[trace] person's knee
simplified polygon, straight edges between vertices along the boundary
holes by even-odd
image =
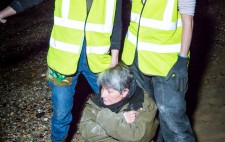
[[[72,114],[70,110],[68,111],[66,111],[58,110],[57,109],[53,111],[53,115],[52,120],[53,121],[57,122],[55,121],[60,122],[71,120],[70,119],[71,116],[72,118]]]
[[[175,133],[181,133],[185,131],[186,131],[187,128],[188,130],[189,124],[190,126],[189,121],[185,112],[185,110],[181,109],[166,109],[162,107],[157,108],[159,109],[159,113],[160,121],[161,123],[163,120],[163,124],[169,129]]]
[[[186,116],[185,109],[181,108],[168,108],[167,106],[163,105],[157,105],[159,113],[160,119],[162,119],[164,121],[170,123],[168,122],[173,123],[180,123],[182,121],[186,120]]]

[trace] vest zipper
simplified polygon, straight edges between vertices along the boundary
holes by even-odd
[[[145,6],[145,2],[143,5],[143,7],[141,11],[138,25],[137,37],[136,46],[137,47],[138,47],[138,42],[139,34],[140,26],[141,16],[143,12]],[[137,52],[137,48],[136,47],[136,49]],[[148,0],[146,0],[146,1],[147,1]]]
[[[86,25],[89,14],[90,11],[93,3],[92,3],[89,10],[87,8],[87,15],[85,20],[84,29],[84,36],[86,39]]]
[[[136,41],[136,56],[137,56],[138,40],[139,39],[140,21],[141,21],[141,15],[142,15],[143,11],[144,10],[145,4],[147,2],[143,3],[143,7],[140,14],[139,23],[138,22],[137,41]],[[147,1],[147,0],[146,0]]]
[[[89,10],[87,9],[87,15],[85,20],[85,24],[84,24],[84,37],[83,40],[85,39],[85,41],[86,42],[85,45],[86,45],[85,49],[87,49],[87,39],[86,39],[86,24],[87,24],[87,19],[88,19],[89,13],[90,12],[93,2],[92,3]],[[89,68],[88,59],[87,59],[87,51],[84,51],[85,52],[86,63],[87,63],[87,65]],[[82,45],[82,48],[83,48],[83,45]],[[84,42],[84,41],[83,42]],[[82,50],[82,49],[81,50]]]
[[[138,42],[139,34],[140,26],[141,16],[145,7],[145,5],[147,1],[147,0],[144,1],[146,2],[142,3],[143,5],[143,7],[141,11],[138,25],[137,38],[136,45],[135,58],[137,58],[133,61],[137,63],[135,63],[137,66],[137,68],[142,74],[149,75],[144,73],[139,69],[138,60],[138,50],[137,52],[138,46]]]
[[[139,20],[138,29],[137,34],[138,32],[137,37],[136,48],[136,52],[135,52],[137,60],[136,58],[136,64],[138,69],[142,74],[150,76],[148,75],[150,74],[146,74],[142,72],[139,68],[138,61],[138,56],[137,52],[138,44],[139,33],[140,27],[141,16],[145,7],[145,5],[147,1],[147,0],[144,1],[146,2],[142,3],[143,5],[143,7],[141,11]],[[143,1],[142,0],[142,2],[143,2]]]

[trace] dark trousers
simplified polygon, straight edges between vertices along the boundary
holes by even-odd
[[[158,114],[160,125],[160,127],[158,141],[162,142],[163,140],[167,142],[194,142],[195,138],[188,118],[186,114],[186,106],[185,95],[187,91],[188,90],[186,90],[182,92],[175,90],[175,81],[173,77],[170,80],[166,81],[165,77],[157,76],[147,76],[140,72],[136,64],[138,63],[134,63],[131,67],[137,80],[138,80],[138,83],[155,101],[158,108]]]

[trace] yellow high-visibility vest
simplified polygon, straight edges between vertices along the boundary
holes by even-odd
[[[182,29],[181,16],[177,8],[178,6],[178,0],[146,0],[145,4],[142,3],[142,0],[132,0],[132,8],[130,24],[126,37],[123,50],[122,59],[126,64],[131,65],[134,59],[135,53],[137,50],[138,60],[138,67],[144,74],[158,76],[166,76],[168,72],[174,64],[176,62],[178,53],[180,52],[181,44]]]
[[[55,0],[54,20],[54,24],[51,35],[50,41],[50,45],[47,57],[47,62],[49,67],[58,72],[65,75],[71,75],[76,72],[82,48],[84,37],[86,37],[86,50],[88,65],[92,72],[97,73],[109,68],[111,60],[111,56],[109,55],[110,43],[110,37],[112,33],[113,26],[115,14],[117,0],[94,0],[92,4],[91,9],[87,15],[87,9],[86,0]]]

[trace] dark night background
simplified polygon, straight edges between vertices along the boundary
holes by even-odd
[[[50,127],[52,109],[51,106],[51,91],[45,82],[46,58],[48,47],[48,42],[50,35],[52,25],[54,4],[54,0],[46,0],[46,1],[20,14],[7,18],[6,24],[0,24],[0,113],[0,141],[49,141]],[[194,19],[194,32],[191,47],[191,59],[189,69],[189,89],[186,97],[187,101],[187,110],[198,142],[223,142],[225,138],[225,54],[225,0],[197,0],[196,13]],[[80,76],[76,92],[73,112],[74,118],[70,132],[71,139],[75,140],[72,136],[76,129],[76,125],[79,118],[80,112],[84,102],[91,90],[83,76]],[[0,0],[0,10],[9,4],[10,0]],[[129,9],[128,0],[123,0],[123,9],[125,13]],[[124,27],[128,25],[129,14],[128,13],[123,17],[124,23]],[[124,33],[127,30],[124,28]]]

